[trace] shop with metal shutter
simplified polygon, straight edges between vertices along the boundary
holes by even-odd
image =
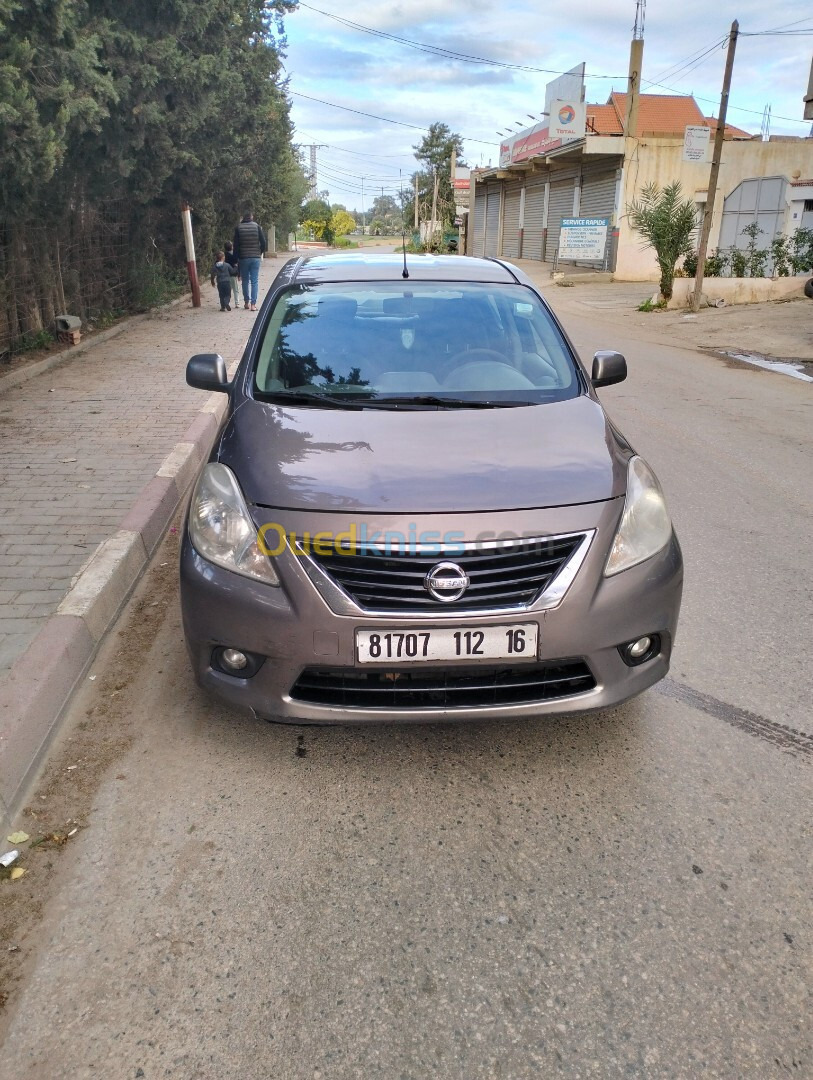
[[[601,217],[612,218],[615,210],[616,179],[617,175],[616,169],[609,172],[594,173],[585,173],[582,178],[582,185],[580,199],[579,217]]]
[[[545,189],[544,180],[531,185],[529,183],[526,187],[523,236],[521,258],[542,260],[543,254]]]
[[[484,255],[497,256],[499,240],[499,228],[501,185],[490,185],[487,190],[485,233],[485,244]]]
[[[611,223],[615,212],[615,204],[618,170],[605,171],[583,172],[582,177],[578,217],[583,218],[607,218]],[[579,260],[581,265],[600,267],[606,265],[612,265],[612,229],[608,229],[607,247],[605,259],[593,262]]]
[[[502,255],[507,258],[519,258],[519,232],[520,210],[523,184],[521,182],[505,185],[502,239]]]
[[[557,252],[562,220],[573,216],[574,199],[576,183],[576,177],[551,181],[547,220],[547,237],[545,247],[545,259],[549,262],[553,260]]]
[[[486,200],[486,194],[485,190],[477,190],[475,195],[473,217],[473,249],[473,254],[481,256],[484,252],[485,234]]]

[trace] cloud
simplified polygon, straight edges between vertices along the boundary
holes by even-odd
[[[399,43],[356,31],[302,7],[286,19],[289,45],[287,66],[293,89],[368,112],[424,126],[439,119],[467,138],[497,143],[496,131],[542,108],[546,83],[556,76],[459,62],[421,52]],[[380,0],[360,0],[349,9],[337,0],[314,0],[317,6],[364,25],[401,37],[510,63],[564,71],[585,60],[588,73],[588,101],[605,101],[611,89],[625,90],[633,15],[630,0],[551,0],[543,6],[535,0],[402,0],[381,5]],[[704,113],[717,112],[725,53],[714,45],[726,36],[735,13],[744,31],[757,31],[801,19],[798,0],[776,0],[767,10],[762,0],[738,0],[735,12],[728,3],[711,10],[705,0],[686,0],[681,6],[651,3],[646,22],[643,83],[656,79],[682,93],[694,92]],[[774,117],[788,116],[800,120],[809,67],[809,38],[741,37],[738,44],[729,114],[732,123],[758,131],[764,105],[771,101]],[[393,154],[398,167],[414,169],[411,147],[421,137],[419,133],[294,98],[293,120],[320,141],[339,142],[359,153]],[[772,132],[806,136],[810,125],[774,119]],[[496,146],[466,142],[467,155],[472,162],[496,153]]]

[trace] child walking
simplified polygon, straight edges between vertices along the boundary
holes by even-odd
[[[233,298],[234,309],[239,310],[239,288],[238,283],[240,280],[237,256],[234,253],[232,241],[227,241],[224,243],[225,253],[225,260],[230,266],[234,268],[234,275],[230,279]]]
[[[231,311],[230,301],[232,290],[231,281],[238,271],[226,262],[224,251],[218,251],[211,275],[211,286],[217,285],[219,295],[221,311]]]

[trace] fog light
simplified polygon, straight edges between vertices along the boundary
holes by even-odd
[[[644,656],[650,649],[652,642],[650,636],[643,636],[628,646],[628,654],[631,659],[637,660]],[[237,655],[242,656],[242,654]]]
[[[265,657],[251,652],[241,650],[231,647],[218,646],[213,649],[211,660],[211,667],[222,674],[241,679],[250,679],[257,673],[264,663]]]
[[[225,666],[235,671],[244,669],[248,664],[248,659],[244,653],[235,649],[228,648],[223,650],[222,655],[222,661]],[[646,640],[648,644],[649,638],[641,640]]]
[[[619,646],[618,650],[624,662],[629,666],[637,666],[648,661],[660,653],[661,649],[661,636],[654,633],[645,635]]]

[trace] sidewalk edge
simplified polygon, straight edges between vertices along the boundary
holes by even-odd
[[[135,588],[210,449],[227,409],[225,396],[212,393],[182,437],[141,492],[115,534],[101,543],[79,572],[55,613],[49,617],[26,650],[0,680],[0,815],[4,831],[21,809],[44,762],[79,682],[87,674],[99,648]]]

